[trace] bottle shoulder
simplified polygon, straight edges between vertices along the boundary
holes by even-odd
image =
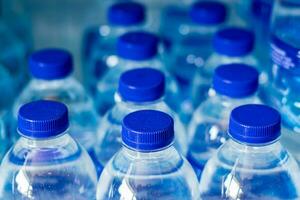
[[[75,106],[82,105],[82,107],[89,105],[88,107],[93,107],[92,101],[89,95],[85,91],[82,85],[78,81],[73,78],[66,78],[68,79],[53,81],[44,81],[32,79],[29,83],[24,89],[16,100],[14,104],[14,113],[16,113],[21,105],[28,102],[41,99],[46,99],[60,101],[66,104],[70,107]]]
[[[55,138],[46,140],[34,140],[21,137],[15,144],[8,152],[2,162],[2,166],[7,165],[11,165],[22,166],[26,165],[33,166],[40,166],[61,164],[67,162],[71,162],[78,159],[83,156],[86,157],[86,153],[78,143],[68,134],[64,134]]]

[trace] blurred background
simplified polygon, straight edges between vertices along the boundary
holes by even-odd
[[[81,78],[80,74],[81,58],[81,45],[83,36],[86,29],[90,27],[106,23],[106,10],[110,5],[120,1],[111,0],[29,0],[2,0],[1,8],[1,14],[2,18],[5,23],[18,39],[22,41],[26,48],[27,54],[31,51],[47,47],[62,47],[69,50],[73,53],[76,65],[76,75]],[[176,6],[183,9],[188,6],[194,1],[190,0],[139,0],[147,7],[147,21],[150,30],[155,32],[159,30],[161,13],[164,7],[171,6]],[[239,19],[245,13],[241,10],[249,8],[248,3],[250,0],[223,0],[231,9],[231,17],[235,18],[233,23],[242,25],[243,21]],[[269,12],[265,8],[261,8],[260,12]]]

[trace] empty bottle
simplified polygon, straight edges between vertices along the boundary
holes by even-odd
[[[274,8],[272,25],[271,30],[271,41],[270,45],[271,49],[271,59],[272,65],[270,66],[271,76],[269,84],[264,93],[263,98],[264,102],[277,108],[281,112],[284,126],[286,129],[283,133],[282,142],[295,157],[300,161],[299,146],[300,131],[299,105],[298,107],[299,97],[300,69],[299,51],[300,49],[300,38],[298,37],[300,29],[299,19],[300,21],[300,5],[299,1],[285,0],[275,2]]]
[[[87,153],[69,134],[68,110],[64,104],[52,101],[39,100],[29,103],[22,106],[19,111],[18,118],[18,132],[21,137],[6,155],[1,164],[0,199],[13,199],[17,200],[30,199],[42,200],[43,199],[51,199],[56,200],[61,199],[70,200],[79,199],[77,200],[95,199],[97,179],[96,170],[90,158]]]
[[[242,28],[232,27],[228,27],[221,30],[216,33],[213,39],[213,44],[214,52],[208,59],[204,67],[198,70],[196,75],[194,81],[192,92],[192,100],[194,105],[197,105],[207,98],[207,93],[210,86],[214,71],[218,66],[225,64],[237,63],[246,64],[251,66],[258,67],[258,63],[252,52],[254,45],[254,34],[250,31]]]
[[[187,125],[195,108],[195,106],[191,100],[191,96],[193,81],[196,72],[202,68],[213,51],[212,44],[212,38],[215,32],[226,22],[227,12],[226,6],[222,2],[216,1],[198,1],[190,7],[189,14],[190,22],[179,27],[180,36],[178,37],[176,42],[174,42],[169,65],[171,71],[178,83],[183,99],[180,109],[181,111],[180,116],[184,123]]]
[[[234,109],[231,113],[229,124],[228,132],[230,139],[223,145],[219,149],[210,159],[204,169],[200,183],[200,191],[202,199],[245,199],[249,200],[254,199],[272,199],[276,200],[285,199],[299,199],[300,193],[300,171],[299,167],[294,159],[280,143],[280,114],[274,109],[265,105],[251,104],[247,104]]]
[[[97,84],[97,89],[96,104],[98,112],[102,115],[109,109],[113,106],[115,102],[114,97],[118,85],[118,81],[122,73],[130,69],[138,68],[143,67],[149,67],[158,69],[164,72],[166,79],[166,84],[167,88],[166,93],[166,102],[172,109],[176,110],[179,101],[178,98],[178,89],[177,85],[175,81],[168,73],[165,67],[162,62],[161,58],[158,51],[159,47],[159,40],[157,36],[153,34],[146,32],[130,32],[126,33],[119,38],[117,44],[117,54],[119,61],[118,65],[110,69]]]
[[[121,136],[122,119],[128,114],[134,111],[146,109],[160,110],[167,113],[172,116],[175,122],[176,135],[175,140],[175,146],[179,152],[185,155],[187,150],[187,136],[185,128],[176,114],[164,101],[165,76],[158,70],[150,68],[139,68],[124,72],[120,77],[117,96],[121,100],[104,115],[98,129],[98,138],[99,140],[96,146],[96,150],[97,158],[103,167],[115,153],[122,147]]]
[[[148,110],[142,110],[131,113],[123,119],[122,128],[122,140],[123,146],[119,152],[111,159],[104,169],[98,183],[97,190],[97,199],[143,199],[147,200],[154,199],[198,199],[198,182],[195,173],[190,165],[173,146],[174,134],[174,123],[172,117],[167,114],[160,111]]]
[[[117,38],[121,35],[129,31],[136,30],[144,27],[146,18],[145,13],[145,8],[142,4],[135,2],[117,2],[108,8],[106,19],[107,17],[107,24],[95,27],[89,28],[86,32],[83,39],[83,50],[82,55],[84,62],[83,73],[86,85],[89,91],[91,91],[93,95],[96,89],[95,87],[96,83],[108,69],[117,65],[118,63],[118,59],[116,53],[116,46]]]
[[[98,117],[91,98],[89,97],[80,83],[71,76],[73,70],[72,57],[70,53],[61,49],[43,49],[32,54],[29,60],[29,67],[33,78],[32,79],[14,103],[12,124],[16,122],[18,110],[23,104],[36,100],[42,99],[55,100],[65,103],[68,107],[70,114],[70,134],[84,146],[92,156],[92,150],[94,146],[98,121]],[[12,126],[12,132],[15,132],[16,126]]]
[[[218,67],[214,72],[212,88],[210,91],[211,96],[198,107],[194,113],[188,128],[188,133],[190,145],[187,158],[193,166],[199,179],[203,169],[207,161],[217,149],[222,144],[227,140],[227,124],[230,113],[232,109],[238,106],[249,103],[259,103],[260,101],[256,94],[258,87],[258,73],[255,68],[241,64],[229,64]]]

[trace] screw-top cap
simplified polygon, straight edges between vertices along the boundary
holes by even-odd
[[[52,80],[64,78],[66,77],[72,72],[73,68],[73,64],[72,55],[67,51],[62,49],[50,48],[49,49],[45,49],[37,51],[32,54],[29,59],[29,64],[30,70],[32,74],[35,78],[48,80]]]
[[[122,139],[124,144],[128,147],[134,150],[139,151],[148,152],[152,151],[156,151],[168,146],[171,144],[174,138],[174,123],[172,117],[167,114],[160,111],[152,110],[141,110],[129,114],[123,119],[122,132]]]
[[[141,32],[130,32],[126,33],[123,35],[118,39],[117,48],[117,55],[122,58],[133,60],[137,60],[137,61],[150,59],[156,55],[158,51],[159,38],[155,35],[147,32]]]
[[[250,31],[246,29],[234,27],[230,27],[224,29],[217,32],[214,37],[213,42],[214,49],[217,53],[229,56],[243,56],[249,53],[253,50],[254,46],[254,34]]]
[[[67,129],[69,125],[68,116],[68,111],[67,107],[63,104],[58,102],[45,100],[38,100],[40,101],[35,101],[28,103],[24,105],[19,109],[18,118],[18,130],[20,134],[26,137],[37,139],[47,138],[56,136],[62,133]]]
[[[118,91],[122,99],[129,101],[138,102],[147,102],[156,100],[160,98],[164,95],[165,83],[165,77],[163,73],[158,70],[151,68],[138,68],[140,69],[135,69],[124,72],[121,76],[119,80],[119,86]]]
[[[214,73],[213,78],[213,87],[216,92],[220,94],[234,98],[240,98],[245,97],[251,95],[256,92],[259,82],[259,75],[258,71],[254,68],[250,66],[243,64],[229,64],[227,65],[222,65],[217,68]]]
[[[223,3],[215,1],[200,1],[193,4],[190,10],[190,16],[192,20],[196,23],[204,25],[214,25],[218,24],[223,23],[226,19],[227,12],[226,7]]]
[[[107,18],[110,24],[114,25],[127,26],[135,25],[144,22],[145,18],[145,8],[142,4],[135,2],[121,2],[115,4],[110,7],[107,14]]]
[[[265,105],[249,104],[250,105],[245,105],[235,108],[231,113],[229,125],[229,131],[228,131],[232,138],[243,143],[254,144],[258,144],[269,143],[276,140],[280,136],[280,132],[281,126],[280,127],[281,119],[280,115],[278,111],[270,107]]]

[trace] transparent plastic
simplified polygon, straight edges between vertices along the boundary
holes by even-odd
[[[123,72],[128,70],[137,68],[146,67],[154,68],[160,70],[165,74],[166,78],[166,92],[165,99],[167,103],[172,109],[176,111],[178,107],[178,103],[181,101],[178,98],[178,87],[176,81],[172,77],[167,71],[164,66],[160,58],[154,57],[153,59],[142,61],[134,61],[130,60],[120,59],[118,65],[114,67],[107,71],[101,80],[97,83],[97,93],[95,99],[97,110],[100,115],[102,115],[112,107],[115,103],[115,95],[118,85],[119,78]]]
[[[298,36],[300,29],[299,21],[300,19],[300,5],[299,1],[291,0],[283,0],[275,2],[271,28],[271,41],[270,45],[271,51],[271,74],[271,79],[262,96],[264,103],[274,106],[281,112],[283,123],[287,131],[283,131],[283,143],[286,147],[295,157],[299,158],[298,154],[300,142],[297,138],[300,133],[300,119],[299,115],[300,111],[299,106],[299,92],[300,75],[299,71],[300,67],[298,55],[300,48],[300,40]]]
[[[82,52],[83,62],[83,73],[85,84],[88,90],[93,95],[95,94],[97,81],[100,80],[107,70],[118,65],[119,59],[116,54],[116,46],[118,37],[127,32],[141,29],[143,25],[129,26],[124,27],[120,26],[116,26],[102,25],[98,27],[93,27],[87,30],[84,37],[83,42],[83,48]]]
[[[199,179],[204,167],[207,161],[228,138],[227,129],[230,114],[233,108],[246,104],[260,103],[260,99],[256,95],[252,95],[244,98],[232,98],[222,95],[216,94],[214,90],[210,89],[210,97],[201,104],[195,111],[192,119],[188,127],[189,147],[187,158],[192,165]]]
[[[98,135],[98,141],[95,150],[98,160],[102,166],[106,166],[105,165],[122,146],[121,131],[122,121],[125,116],[130,113],[135,111],[142,110],[157,110],[162,111],[170,115],[174,119],[175,139],[175,147],[184,155],[186,155],[187,149],[187,137],[186,130],[176,113],[171,110],[162,99],[152,102],[139,103],[133,102],[129,102],[123,101],[119,102],[103,116],[101,123],[99,124]]]
[[[195,105],[191,98],[192,91],[193,87],[193,82],[196,72],[202,69],[213,51],[212,44],[212,38],[214,34],[223,24],[221,24],[214,26],[207,26],[207,27],[196,24],[190,23],[180,26],[180,30],[181,34],[176,43],[174,43],[169,61],[169,68],[179,84],[178,84],[181,91],[181,96],[183,96],[183,101],[181,105],[181,111],[180,115],[185,124],[188,123],[197,105]],[[202,94],[201,92],[198,93]]]
[[[135,151],[124,147],[111,159],[105,168],[99,180],[97,188],[97,199],[100,200],[104,199],[108,200],[127,199],[142,199],[146,200],[155,199],[161,200],[172,199],[190,200],[199,198],[198,180],[190,165],[177,151],[173,146],[154,152],[144,153]]]
[[[92,150],[95,143],[96,132],[98,124],[98,116],[95,109],[94,105],[90,97],[86,93],[82,86],[71,76],[64,79],[54,80],[51,81],[38,79],[32,79],[17,99],[14,105],[13,110],[13,116],[12,123],[15,124],[16,122],[18,111],[21,105],[36,100],[44,99],[58,101],[63,103],[67,105],[69,111],[70,121],[70,134],[84,146],[88,151]],[[16,128],[16,124],[12,126],[14,133]]]
[[[250,145],[238,143],[230,138],[212,157],[208,162],[203,172],[200,183],[200,188],[201,198],[209,200],[212,199],[237,199],[235,200],[268,199],[276,200],[285,199],[299,199],[300,191],[300,169],[294,159],[282,146],[279,141],[269,144],[264,144],[250,146]]]
[[[254,67],[260,71],[262,70],[258,68],[260,67],[256,58],[251,54],[246,55],[242,57],[231,57],[219,54],[215,52],[208,59],[205,64],[202,68],[198,70],[193,81],[193,85],[191,94],[192,98],[193,106],[197,106],[202,102],[208,97],[208,91],[211,85],[213,74],[216,68],[222,65],[236,63],[246,64]],[[261,83],[266,81],[267,77],[267,76],[262,74],[261,76],[260,74],[260,81]]]
[[[96,170],[90,158],[85,150],[71,138],[68,131],[54,138],[49,138],[41,140],[37,140],[21,137],[5,156],[1,164],[0,199],[7,199],[22,200],[26,199],[35,200],[51,199],[56,200],[63,199],[68,200],[79,199],[77,200],[95,199],[97,180]]]

